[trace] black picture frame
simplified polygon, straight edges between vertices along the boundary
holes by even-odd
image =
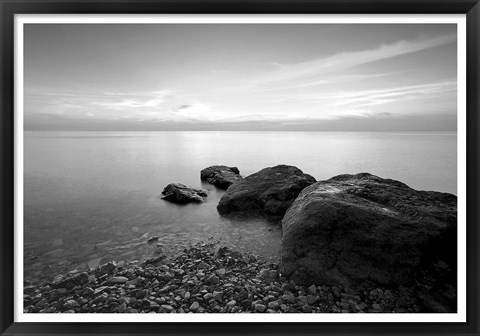
[[[479,322],[479,236],[478,199],[479,185],[478,173],[479,161],[479,136],[480,128],[479,117],[479,31],[480,5],[478,0],[299,0],[232,0],[228,1],[212,0],[129,0],[117,1],[17,0],[0,0],[1,42],[1,145],[0,154],[2,165],[0,188],[2,195],[0,210],[1,215],[0,312],[0,335],[166,335],[209,334],[262,335],[279,334],[305,335],[480,335]],[[13,284],[14,262],[14,178],[15,174],[14,157],[14,14],[105,14],[115,13],[120,14],[134,13],[185,14],[306,14],[310,13],[333,14],[466,14],[467,18],[467,252],[467,323],[264,323],[69,323],[15,323],[13,314],[14,298]]]

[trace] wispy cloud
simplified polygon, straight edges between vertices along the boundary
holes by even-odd
[[[413,41],[406,41],[404,40],[389,44],[385,44],[373,49],[340,53],[327,57],[305,62],[287,65],[280,65],[274,70],[264,74],[253,81],[252,85],[267,85],[276,82],[295,80],[301,77],[311,77],[330,73],[348,69],[360,65],[412,53],[431,48],[451,43],[456,41],[456,34],[426,38]]]
[[[320,80],[313,78],[309,78],[298,80],[296,80],[294,84],[288,85],[274,85],[266,86],[260,89],[260,92],[277,91],[283,90],[300,89],[322,86],[331,84],[342,83],[348,83],[371,80],[372,79],[393,76],[406,73],[408,70],[403,71],[389,72],[385,73],[365,74],[359,74],[337,75],[333,74],[329,76],[324,77]]]
[[[416,97],[424,96],[431,97],[449,92],[455,92],[457,87],[457,82],[453,79],[425,84],[402,86],[393,86],[389,88],[376,89],[372,90],[353,90],[349,91],[337,90],[331,90],[324,92],[320,95],[316,92],[304,92],[287,94],[283,93],[279,95],[270,95],[269,97],[279,102],[283,102],[291,100],[317,102],[335,102],[335,105],[341,106],[360,102],[371,101],[377,99],[384,99],[393,98],[397,99],[405,96]]]
[[[134,115],[148,117],[152,118],[156,116],[170,96],[172,96],[173,91],[169,90],[161,90],[126,93],[127,92],[104,92],[100,93],[90,92],[63,92],[56,90],[34,89],[26,90],[26,110],[30,111],[34,110],[39,113],[62,114],[68,114],[73,117],[85,116],[116,120],[133,116]]]
[[[415,99],[427,97],[431,99],[439,95],[443,95],[449,93],[455,93],[457,88],[457,82],[454,80],[450,80],[433,83],[398,87],[393,87],[388,89],[368,90],[360,92],[340,93],[335,96],[336,106],[352,105],[361,106],[371,106],[389,103],[401,99],[404,101],[407,99]]]

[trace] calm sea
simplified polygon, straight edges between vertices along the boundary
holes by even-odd
[[[108,260],[131,263],[154,255],[155,244],[146,244],[148,237],[159,236],[158,244],[166,252],[175,251],[194,241],[212,240],[232,246],[238,250],[273,258],[277,255],[280,243],[281,231],[279,227],[260,220],[248,221],[225,219],[217,215],[216,206],[223,192],[200,181],[200,170],[211,165],[220,164],[238,167],[242,175],[246,176],[266,167],[282,164],[294,165],[320,180],[327,179],[338,174],[368,172],[387,178],[397,179],[416,189],[442,191],[456,194],[457,165],[456,160],[457,137],[455,132],[397,133],[319,132],[26,132],[24,143],[24,278],[33,282],[45,280],[61,272],[86,269]],[[202,187],[210,191],[205,204],[174,205],[158,198],[162,190],[170,182],[178,182],[195,187]]]

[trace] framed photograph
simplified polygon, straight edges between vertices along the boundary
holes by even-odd
[[[91,1],[1,1],[2,181],[0,335],[211,334],[420,335],[424,334],[479,335],[478,222],[479,5],[477,0],[387,1],[181,1]]]

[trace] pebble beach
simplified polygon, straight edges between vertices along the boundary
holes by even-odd
[[[422,311],[407,290],[367,287],[354,289],[324,286],[300,286],[283,278],[278,264],[250,254],[242,254],[227,247],[208,242],[196,243],[173,255],[161,255],[134,266],[119,266],[114,262],[110,262],[85,272],[60,275],[43,285],[35,286],[25,286],[24,291],[24,313],[30,313],[414,313]]]

